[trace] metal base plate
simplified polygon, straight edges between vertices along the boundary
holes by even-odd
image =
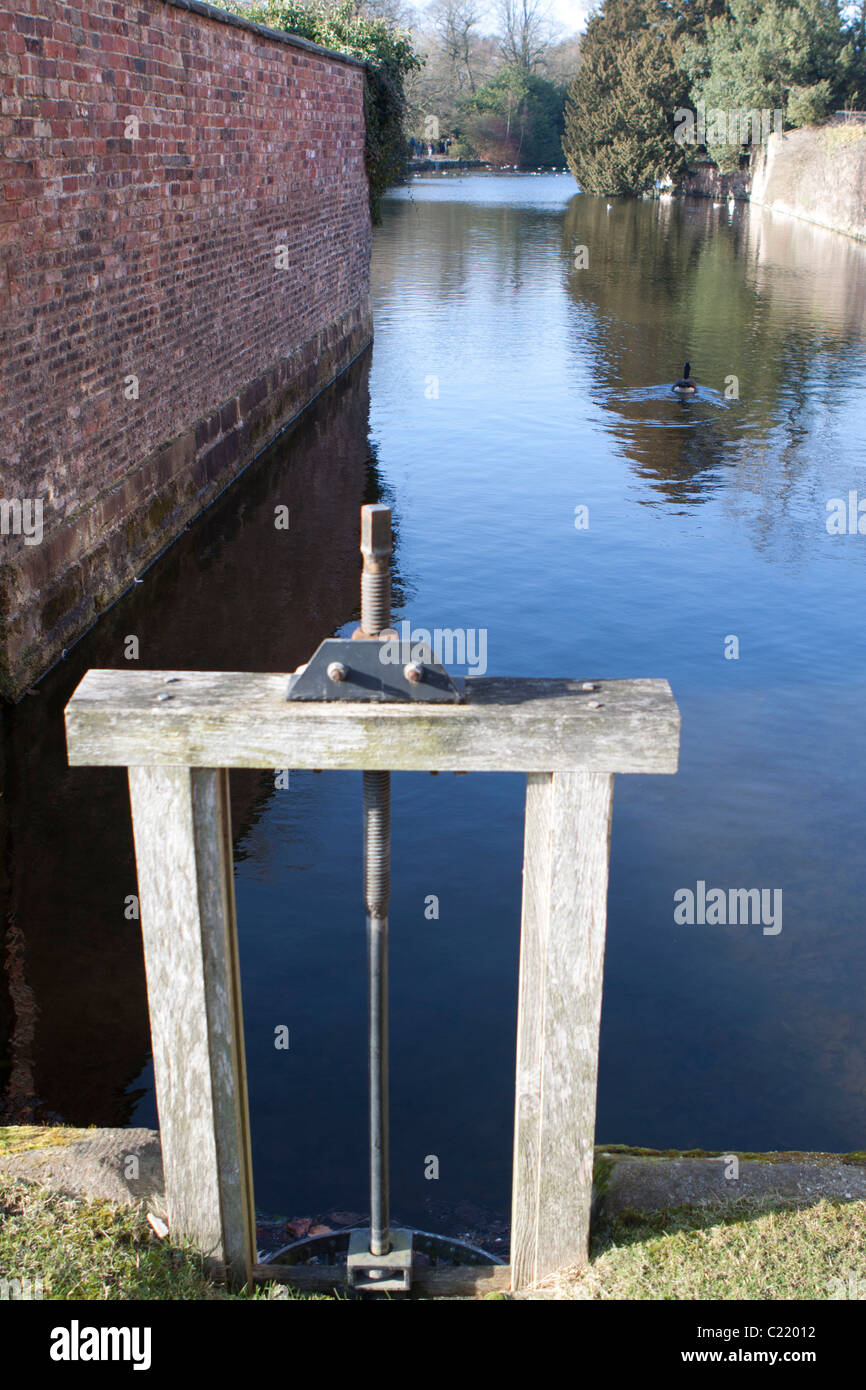
[[[423,678],[417,682],[410,681],[403,672],[406,665],[419,660],[419,644],[401,642],[396,637],[390,640],[368,639],[325,639],[304,669],[289,678],[287,701],[325,701],[443,703],[461,703],[464,694],[442,665],[433,661],[429,650],[419,662]],[[334,680],[328,674],[328,668],[337,664],[345,673],[342,679]]]
[[[390,1229],[391,1248],[387,1255],[377,1256],[371,1253],[369,1247],[370,1231],[362,1229],[353,1231],[350,1236],[347,1263],[347,1280],[349,1287],[361,1290],[396,1292],[408,1292],[411,1286],[412,1266],[412,1233],[409,1229]]]
[[[314,1237],[305,1237],[269,1255],[262,1264],[310,1267],[309,1262],[334,1270],[333,1287],[347,1285],[349,1278],[346,1261],[349,1249],[359,1248],[368,1261],[375,1260],[377,1269],[382,1267],[382,1259],[369,1255],[369,1228],[349,1228]],[[453,1266],[504,1266],[506,1261],[464,1241],[405,1227],[403,1233],[411,1238],[413,1258],[423,1256],[425,1265],[441,1269]],[[383,1280],[354,1286],[361,1292],[383,1289]],[[402,1284],[403,1291],[411,1291],[408,1284]],[[291,1276],[285,1282],[291,1283]]]

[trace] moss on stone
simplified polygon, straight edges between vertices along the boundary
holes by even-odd
[[[638,1158],[666,1160],[677,1159],[715,1159],[730,1155],[745,1161],[769,1163],[813,1162],[837,1163],[866,1166],[866,1151],[851,1151],[847,1153],[834,1153],[819,1151],[773,1151],[759,1152],[730,1149],[714,1151],[697,1148],[684,1150],[674,1149],[661,1150],[644,1147],[619,1144],[596,1145],[596,1165],[602,1159]]]
[[[0,1156],[75,1143],[93,1133],[92,1130],[61,1126],[47,1126],[20,1125],[16,1126],[0,1126]]]

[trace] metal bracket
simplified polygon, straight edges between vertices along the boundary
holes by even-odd
[[[412,1233],[409,1229],[392,1228],[390,1232],[391,1248],[385,1256],[374,1256],[369,1249],[370,1230],[355,1230],[351,1232],[347,1262],[348,1286],[360,1290],[397,1292],[408,1292],[411,1286],[413,1253],[412,1246]]]
[[[418,643],[401,642],[395,637],[388,639],[325,639],[308,663],[289,679],[287,700],[310,701],[399,702],[424,703],[461,703],[464,693],[443,666],[432,659],[432,651]]]

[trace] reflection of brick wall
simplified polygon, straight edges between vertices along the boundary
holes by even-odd
[[[9,530],[0,539],[1,692],[14,693],[41,672],[319,388],[343,369],[371,337],[368,291],[370,228],[364,160],[363,69],[354,62],[223,17],[192,0],[15,0],[14,13],[0,12],[0,138],[0,289],[9,330],[0,376],[0,499],[43,499],[44,540],[30,545]]]
[[[866,129],[860,120],[836,120],[822,127],[793,130],[782,135],[772,135],[759,157],[753,173],[751,189],[752,201],[866,241]]]
[[[125,667],[125,635],[140,638],[140,667],[209,670],[291,671],[310,656],[320,640],[357,615],[360,582],[359,513],[362,502],[378,500],[368,464],[369,353],[365,353],[169,552],[156,569],[117,604],[44,683],[40,698],[22,700],[13,719],[0,719],[0,1095],[0,1123],[57,1117],[72,1123],[122,1126],[133,1122],[133,1084],[151,1050],[139,921],[125,917],[126,896],[137,892],[126,773],[122,768],[68,767],[62,711],[88,667]],[[231,775],[232,823],[236,848],[268,803],[275,794],[273,772],[245,770]],[[289,507],[290,530],[274,528],[275,505]]]

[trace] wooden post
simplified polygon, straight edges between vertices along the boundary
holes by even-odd
[[[613,776],[597,773],[530,774],[527,779],[523,901],[518,1018],[511,1249],[513,1287],[519,1288],[565,1266],[581,1266],[587,1262],[593,1169],[598,1043],[601,1008]]]
[[[171,1231],[191,1239],[201,1251],[226,1267],[234,1284],[250,1282],[255,1253],[252,1175],[236,931],[227,772],[219,769],[129,767],[129,775],[161,1144]]]
[[[518,1288],[562,1267],[587,1260],[612,789],[616,773],[675,773],[681,718],[665,680],[592,681],[469,678],[464,704],[287,702],[287,674],[173,672],[170,699],[161,671],[89,671],[66,708],[70,764],[129,766],[164,1166],[173,1227],[224,1261],[237,1280],[250,1279],[254,1225],[227,785],[228,767],[399,770],[519,771],[528,774],[516,1096],[512,1221],[512,1284]]]

